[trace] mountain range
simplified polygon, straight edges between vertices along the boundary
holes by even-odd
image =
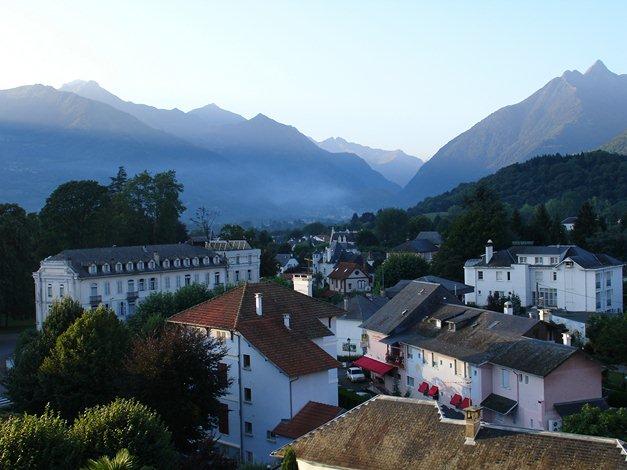
[[[420,158],[409,155],[400,150],[384,150],[370,147],[347,141],[340,137],[332,137],[317,143],[321,148],[333,153],[352,153],[359,156],[367,162],[370,167],[381,174],[386,178],[402,187],[405,186],[422,165],[424,162]]]
[[[430,159],[421,168],[400,194],[400,203],[407,205],[415,204],[425,198],[450,189],[463,182],[473,181],[510,164],[521,162],[538,155],[559,153],[566,154],[596,149],[627,129],[627,75],[618,75],[608,70],[601,61],[597,61],[583,74],[577,71],[567,71],[560,77],[554,78],[539,90],[521,102],[498,110],[446,144]]]
[[[174,170],[185,187],[183,201],[191,211],[202,205],[218,209],[223,220],[248,220],[257,222],[265,220],[308,217],[347,217],[354,212],[389,205],[400,188],[370,168],[366,162],[354,154],[332,154],[323,150],[293,127],[279,123],[261,114],[250,120],[211,105],[185,113],[179,110],[165,110],[121,100],[93,82],[72,82],[59,90],[41,85],[26,86],[0,92],[0,163],[6,168],[0,179],[0,200],[17,202],[30,210],[38,210],[52,190],[59,184],[68,180],[90,178],[106,183],[119,166],[125,166],[128,172]]]

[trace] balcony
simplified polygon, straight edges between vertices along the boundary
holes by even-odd
[[[386,362],[391,365],[393,365],[399,368],[404,368],[404,357],[400,354],[391,353],[387,353],[386,356]]]
[[[100,295],[91,295],[90,298],[90,305],[93,307],[95,307],[102,303],[102,296]]]
[[[138,291],[128,291],[127,294],[127,301],[133,301],[137,299],[139,295]]]

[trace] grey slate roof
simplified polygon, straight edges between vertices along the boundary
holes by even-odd
[[[561,221],[563,222],[560,223],[565,224],[574,224],[578,218],[579,217],[573,216],[569,217],[568,217]]]
[[[385,305],[388,301],[387,297],[375,296],[357,295],[346,299],[348,306],[347,313],[341,317],[342,319],[364,321],[368,319],[378,310]],[[344,302],[336,304],[339,308],[344,308]]]
[[[432,253],[438,251],[438,247],[434,245],[431,241],[424,239],[415,239],[413,240],[409,240],[405,242],[398,245],[391,250],[392,252],[415,253]]]
[[[570,416],[570,415],[578,413],[582,410],[583,406],[587,404],[598,408],[601,410],[605,410],[609,409],[609,406],[604,398],[599,398],[595,399],[582,400],[569,402],[558,403],[554,404],[554,407],[560,417]]]
[[[558,257],[558,264],[569,258],[585,269],[592,269],[613,266],[620,266],[624,264],[622,261],[605,254],[595,254],[575,245],[551,245],[547,246],[514,246],[503,250],[495,251],[491,259],[487,264],[485,261],[485,253],[481,258],[466,260],[465,267],[509,267],[513,264],[518,262],[518,255],[531,256],[554,256]]]
[[[461,282],[456,281],[440,277],[438,276],[428,275],[416,279],[419,281],[435,283],[441,284],[445,288],[454,294],[461,295],[473,292],[474,291],[474,287],[465,284]]]
[[[416,239],[425,240],[427,240],[436,245],[441,245],[442,243],[442,238],[439,232],[435,231],[422,231],[417,235]]]
[[[293,258],[293,255],[288,253],[279,253],[275,255],[275,260],[279,263],[281,267],[285,267],[287,264],[289,260]]]
[[[526,372],[543,377],[547,375],[556,368],[573,355],[579,352],[578,348],[557,343],[530,338],[520,338],[491,358],[489,362],[499,365]]]
[[[362,324],[362,328],[386,334],[402,332],[403,327],[414,323],[429,315],[443,302],[449,302],[458,303],[457,299],[447,290],[438,284],[415,281],[410,281],[404,288],[370,318]]]
[[[107,276],[116,274],[114,265],[119,262],[124,265],[124,272],[126,273],[126,263],[130,262],[134,263],[133,273],[137,273],[137,262],[142,261],[146,264],[144,271],[153,272],[168,270],[193,269],[199,269],[214,266],[225,266],[224,261],[220,258],[219,264],[214,263],[215,252],[206,248],[183,243],[170,244],[135,246],[92,248],[66,250],[45,259],[51,261],[68,261],[80,277],[88,277]],[[200,260],[199,266],[193,266],[190,261],[190,266],[175,268],[172,261],[177,258],[182,261],[186,258],[192,259],[197,256]],[[155,259],[155,254],[158,255],[161,265],[152,270],[148,269],[148,262]],[[95,264],[99,267],[97,274],[90,274],[88,270],[91,264]],[[110,273],[102,273],[103,264],[110,264]],[[166,269],[162,265],[165,258],[170,260],[170,268]],[[202,261],[204,257],[209,257],[210,265],[204,265]]]

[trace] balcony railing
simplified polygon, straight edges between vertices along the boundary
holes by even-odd
[[[138,291],[128,291],[127,294],[127,300],[133,300],[137,299],[139,295]]]
[[[91,295],[90,298],[90,305],[95,306],[99,305],[102,301],[102,296],[100,295]]]
[[[387,363],[395,366],[400,368],[404,368],[404,358],[402,355],[396,354],[392,354],[388,353],[387,355],[386,353],[386,361]]]

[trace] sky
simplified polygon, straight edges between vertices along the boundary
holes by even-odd
[[[425,2],[384,0],[282,1],[115,1],[0,1],[0,90],[39,82],[57,87],[75,79],[94,80],[120,98],[159,107],[189,110],[212,102],[250,118],[261,112],[318,140],[333,136],[375,147],[402,150],[429,159],[443,144],[502,106],[520,101],[566,70],[585,70],[599,58],[615,73],[627,73],[627,1],[524,1]]]

